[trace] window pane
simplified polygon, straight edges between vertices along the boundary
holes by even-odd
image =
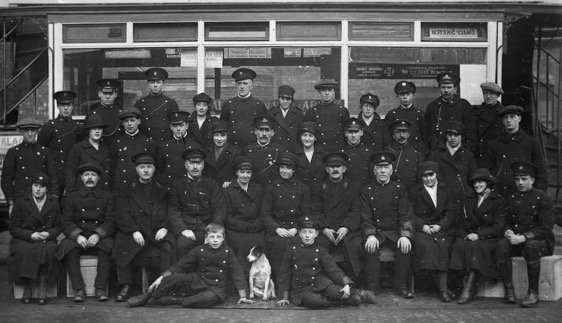
[[[371,41],[375,40],[386,41],[394,40],[401,41],[413,41],[413,23],[351,23],[350,34],[350,40],[360,40]]]
[[[438,41],[457,41],[462,42],[473,41],[480,42],[487,41],[487,23],[465,23],[461,24],[457,23],[422,23],[422,41],[429,41],[433,42]]]
[[[283,22],[277,24],[277,39],[280,40],[341,40],[341,23],[298,23],[294,22],[288,23]]]
[[[125,42],[126,32],[126,24],[112,24],[110,25],[63,25],[63,32],[64,36],[63,41],[66,43],[89,43],[108,42],[121,43]]]
[[[269,23],[210,23],[205,26],[205,39],[208,40],[269,40]]]
[[[156,42],[179,41],[197,41],[197,23],[151,23],[149,24],[134,24],[133,28],[134,38],[133,36],[135,42]]]

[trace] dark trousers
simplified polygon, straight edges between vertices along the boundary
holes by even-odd
[[[403,290],[408,288],[408,280],[411,274],[412,251],[405,254],[400,251],[396,246],[396,242],[386,239],[379,247],[386,247],[394,251],[395,256],[394,271],[395,289]],[[380,286],[380,248],[372,254],[365,251],[364,256],[364,273],[367,289],[374,291],[378,291]]]
[[[309,291],[304,294],[302,298],[302,305],[306,307],[313,308],[324,308],[336,305],[339,303],[344,303],[343,299],[342,301],[343,292],[340,291],[342,287],[335,284],[330,284],[327,288],[320,292]]]
[[[502,262],[509,261],[511,257],[518,256],[522,256],[527,261],[533,261],[540,260],[540,258],[548,255],[547,252],[548,248],[545,240],[529,240],[520,244],[516,245],[511,245],[507,239],[500,239],[497,244],[496,249],[496,254],[498,262]]]
[[[111,263],[111,254],[97,248],[82,250],[79,248],[72,248],[67,254],[65,258],[65,264],[72,283],[73,288],[76,290],[85,288],[83,277],[80,268],[80,255],[95,255],[98,257],[97,270],[94,287],[100,289],[104,289],[107,287]]]
[[[132,284],[132,270],[133,266],[138,266],[146,268],[158,268],[160,273],[163,273],[175,263],[173,252],[164,246],[152,245],[144,247],[126,266],[122,267],[117,266],[117,276],[119,285]]]
[[[197,307],[201,308],[210,307],[222,301],[210,288],[194,289],[191,287],[195,278],[195,273],[175,273],[163,279],[161,283],[158,287],[152,294],[152,298],[156,300],[160,299],[160,298],[174,294],[180,294],[185,295],[184,300],[184,307]]]

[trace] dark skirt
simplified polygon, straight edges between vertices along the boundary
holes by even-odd
[[[452,243],[452,239],[449,235],[441,234],[435,234],[429,235],[425,233],[417,231],[414,236],[413,247],[413,267],[415,271],[427,270],[447,272],[449,267],[449,252]]]
[[[41,266],[47,266],[48,270],[47,275],[48,281],[53,282],[56,278],[57,270],[55,254],[57,248],[57,244],[56,240],[36,243],[29,242],[17,239],[12,239],[9,250],[10,254],[7,260],[7,264],[10,284],[16,282],[21,278],[34,280],[38,278],[39,271]]]
[[[482,275],[492,279],[498,279],[499,275],[495,265],[497,261],[495,251],[498,239],[490,239],[470,241],[460,238],[458,238],[453,245],[449,267],[450,269],[459,270],[468,270],[475,269],[479,271]]]
[[[255,246],[259,245],[266,249],[265,242],[265,236],[264,232],[250,233],[239,232],[226,229],[226,238],[228,245],[232,248],[236,255],[238,260],[247,278],[248,276],[251,265],[248,261],[246,257],[247,257],[251,248]]]

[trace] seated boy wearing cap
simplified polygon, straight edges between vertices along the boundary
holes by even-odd
[[[149,303],[157,305],[180,305],[184,307],[199,308],[207,308],[222,302],[227,298],[227,277],[231,277],[238,291],[240,298],[238,303],[252,303],[255,302],[246,298],[246,281],[245,276],[234,252],[229,246],[223,244],[225,237],[225,230],[223,226],[216,224],[209,224],[206,228],[206,243],[195,248],[166,271],[151,284],[147,293],[129,299],[127,304],[131,307],[143,306]],[[180,293],[179,297],[173,294]]]
[[[352,288],[353,282],[336,264],[326,250],[314,244],[315,240],[319,233],[319,224],[307,217],[300,220],[298,225],[300,242],[286,250],[280,271],[279,288],[283,298],[276,303],[279,306],[287,306],[291,301],[294,305],[312,308],[324,308],[346,304],[357,306],[363,302],[375,304],[375,295],[369,291],[358,290]]]

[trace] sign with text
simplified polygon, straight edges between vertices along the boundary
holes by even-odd
[[[478,28],[428,28],[429,34],[429,39],[475,39],[479,38],[478,33]]]
[[[294,106],[299,107],[305,114],[307,110],[321,102],[317,99],[304,99],[300,100],[294,100],[293,102]],[[220,115],[222,105],[225,100],[223,99],[216,99],[212,101],[212,106],[211,108],[212,114],[217,116]],[[279,102],[276,98],[271,100],[262,100],[266,106],[268,110],[274,107],[279,105]],[[345,106],[345,100],[341,100],[335,99],[337,100],[333,101],[340,105]]]
[[[459,73],[459,65],[439,64],[432,65],[420,64],[386,64],[364,63],[351,63],[349,66],[349,75],[350,79],[432,79],[442,72],[452,72],[458,75]]]

